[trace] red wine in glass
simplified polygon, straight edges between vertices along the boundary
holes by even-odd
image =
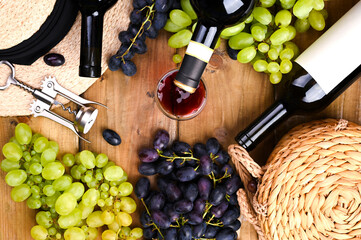
[[[160,107],[164,114],[173,119],[182,120],[187,120],[193,118],[199,114],[205,106],[206,100],[206,87],[203,81],[201,81],[196,91],[192,94],[181,89],[174,84],[174,80],[178,72],[178,69],[169,72],[162,77],[158,84],[157,91],[156,95],[157,97],[158,106]]]

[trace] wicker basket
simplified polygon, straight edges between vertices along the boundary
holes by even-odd
[[[315,121],[296,127],[283,137],[270,156],[266,165],[262,168],[255,163],[244,149],[237,145],[230,146],[229,151],[242,180],[246,186],[252,177],[258,179],[258,187],[256,195],[241,189],[237,192],[242,214],[246,219],[254,225],[260,239],[361,239],[361,126],[342,120],[327,119],[319,121]]]

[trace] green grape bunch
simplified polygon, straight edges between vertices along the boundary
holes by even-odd
[[[89,240],[98,238],[98,228],[102,227],[101,240],[116,240],[120,239],[131,240],[141,239],[143,232],[141,228],[130,228],[133,222],[131,214],[135,212],[137,208],[136,202],[130,196],[133,191],[133,185],[127,181],[128,177],[125,171],[120,167],[111,162],[105,154],[95,154],[89,150],[84,150],[74,155],[69,153],[65,154],[61,160],[57,159],[59,151],[59,146],[56,142],[51,141],[39,134],[33,134],[31,128],[22,122],[15,127],[15,136],[3,146],[2,151],[5,159],[1,161],[1,169],[6,172],[5,181],[9,186],[13,187],[11,191],[11,199],[16,202],[25,202],[29,208],[38,210],[35,220],[37,224],[32,228],[30,234],[34,240]]]
[[[220,46],[220,39],[227,40],[227,50],[228,54],[232,59],[237,60],[241,63],[251,63],[255,71],[267,73],[272,84],[278,84],[282,79],[283,75],[288,73],[292,70],[293,62],[300,53],[298,46],[292,40],[296,37],[297,33],[302,33],[306,32],[311,28],[317,31],[322,31],[325,27],[325,21],[328,15],[327,11],[324,9],[325,5],[324,0],[260,0],[249,17],[242,22],[234,26],[224,29],[221,33],[220,38],[216,47]],[[180,0],[181,9],[174,9],[170,12],[169,17],[164,29],[174,34],[169,38],[168,45],[173,48],[180,48],[188,45],[197,22],[197,17],[191,5],[189,0]],[[176,63],[180,62],[179,55],[172,60]]]

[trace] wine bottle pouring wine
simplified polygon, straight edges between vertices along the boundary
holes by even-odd
[[[31,113],[36,117],[40,116],[48,118],[70,129],[80,138],[87,142],[90,142],[79,134],[81,133],[86,134],[92,127],[98,115],[98,110],[91,106],[86,106],[89,104],[96,104],[107,108],[106,106],[100,103],[88,100],[81,97],[64,88],[52,77],[46,77],[42,83],[42,89],[35,89],[23,83],[15,78],[15,67],[10,62],[1,60],[0,65],[7,65],[10,69],[10,73],[4,86],[0,86],[0,90],[4,90],[10,87],[10,85],[15,85],[29,92],[37,99],[31,105]],[[51,111],[50,109],[53,105],[60,105],[64,111],[75,115],[75,121],[71,121]],[[70,107],[66,108],[63,104],[55,99],[59,95],[75,103],[79,106],[79,110],[73,111]]]

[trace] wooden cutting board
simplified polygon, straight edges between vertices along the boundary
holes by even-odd
[[[148,52],[144,55],[137,55],[134,60],[139,70],[134,77],[126,77],[120,72],[112,72],[108,71],[84,94],[85,98],[104,103],[109,107],[107,111],[99,107],[99,117],[93,128],[87,136],[93,142],[89,144],[80,141],[73,133],[51,121],[43,118],[23,117],[16,117],[0,118],[0,146],[4,145],[14,133],[14,129],[17,122],[27,122],[35,132],[39,132],[60,144],[61,156],[68,152],[74,153],[86,149],[100,153],[105,153],[129,174],[129,180],[134,184],[139,177],[137,152],[140,148],[151,146],[153,137],[157,129],[164,129],[169,130],[172,140],[179,139],[193,144],[197,142],[205,142],[209,137],[214,136],[218,138],[225,148],[234,142],[235,135],[252,121],[274,101],[274,87],[270,84],[266,75],[254,71],[250,65],[231,60],[226,54],[224,44],[214,55],[204,75],[208,89],[208,99],[206,107],[198,117],[188,121],[174,121],[163,115],[157,107],[154,97],[154,92],[159,78],[167,71],[176,67],[171,59],[176,50],[167,47],[168,33],[162,32],[156,40],[147,40]],[[294,117],[284,123],[250,154],[258,161],[265,161],[276,142],[288,129],[304,121],[325,117],[343,118],[361,124],[361,85],[359,80],[325,110],[318,114],[306,117]],[[10,198],[11,188],[4,183],[5,173],[0,171],[0,240],[30,240],[30,229],[35,223],[35,211],[28,209],[25,203],[15,203]],[[330,26],[358,1],[354,0],[333,0],[326,3],[330,14],[326,24]],[[121,145],[116,147],[111,146],[104,141],[101,133],[106,128],[113,129],[119,133],[123,141]],[[296,40],[302,51],[321,34],[312,30],[306,34],[301,34]],[[256,234],[250,224],[244,222],[238,238],[244,240],[257,240]],[[134,214],[135,225],[139,225],[138,217],[143,207],[139,207],[139,211]],[[56,110],[58,114],[63,114],[61,110]],[[356,44],[361,39],[354,39]]]

